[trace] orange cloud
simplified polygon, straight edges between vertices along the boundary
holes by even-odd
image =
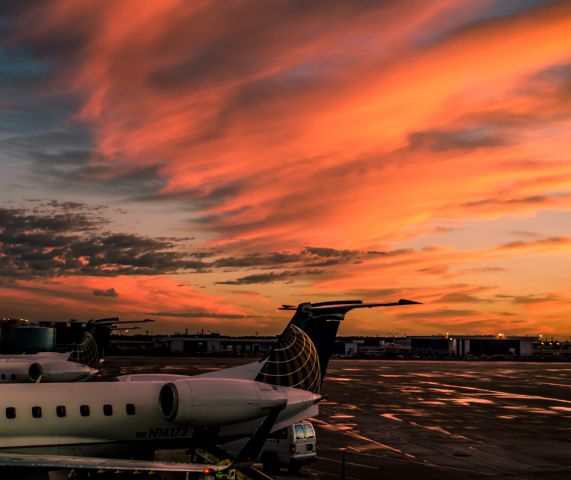
[[[569,311],[564,299],[569,297],[567,280],[557,262],[569,254],[568,232],[555,239],[511,243],[486,237],[490,222],[504,220],[508,231],[514,219],[533,218],[545,212],[569,212],[571,102],[568,93],[571,80],[571,3],[561,2],[500,14],[497,2],[405,1],[353,5],[345,2],[279,3],[136,1],[111,2],[56,0],[23,8],[12,42],[21,42],[36,55],[53,63],[55,74],[43,88],[51,93],[72,92],[79,105],[73,120],[88,126],[96,152],[84,180],[103,184],[133,173],[153,171],[161,187],[140,193],[149,201],[169,201],[189,214],[188,228],[203,244],[229,253],[297,252],[311,244],[339,249],[399,251],[393,255],[325,267],[322,272],[296,269],[268,272],[265,265],[234,276],[222,271],[208,276],[207,294],[192,293],[185,299],[169,277],[120,279],[120,287],[100,279],[83,278],[75,287],[87,290],[115,288],[119,297],[88,297],[96,312],[102,303],[120,300],[124,312],[157,311],[159,305],[168,303],[172,322],[203,302],[216,314],[239,315],[249,299],[258,304],[254,313],[272,314],[269,305],[282,294],[276,280],[291,281],[287,295],[338,294],[390,287],[392,292],[437,302],[450,293],[469,302],[472,289],[483,289],[488,300],[503,290],[515,297],[533,294],[539,286],[530,283],[527,292],[521,278],[536,277],[548,282],[540,292],[556,299],[551,324],[564,328],[561,318]],[[510,324],[495,301],[472,308],[420,308],[432,329],[432,319],[476,329],[477,325]],[[472,226],[481,222],[480,247],[462,249],[443,242],[426,249],[424,243],[439,225]],[[261,300],[233,290],[239,284],[262,278],[272,278],[272,285],[260,286]],[[71,310],[87,299],[73,289],[63,304]],[[215,300],[223,298],[239,302],[237,309],[217,309]],[[393,321],[412,324],[412,317],[393,315]],[[52,281],[68,293],[67,279]],[[538,267],[545,256],[552,259],[547,268]],[[509,307],[523,312],[522,304]],[[519,324],[534,328],[537,322]],[[364,320],[363,329],[374,328]]]
[[[152,326],[155,332],[170,332],[178,324],[197,330],[204,327],[212,329],[225,322],[231,325],[233,319],[248,323],[253,317],[252,312],[229,303],[219,296],[203,293],[188,287],[180,287],[176,279],[163,276],[123,276],[114,278],[90,277],[60,277],[47,280],[20,280],[0,290],[0,297],[3,307],[2,314],[8,316],[20,316],[19,312],[28,311],[32,321],[64,321],[70,318],[85,320],[112,316],[130,319],[156,318],[157,324]],[[99,295],[95,292],[108,291],[111,287],[116,295]],[[30,305],[30,298],[34,298],[34,305]]]
[[[384,213],[386,230],[393,231],[429,218],[418,214],[420,202],[429,213],[443,204],[436,192],[455,181],[453,170],[470,174],[470,165],[486,169],[498,165],[495,157],[481,164],[481,155],[447,158],[446,176],[435,175],[433,163],[426,160],[429,155],[403,152],[389,162],[382,157],[402,147],[408,135],[429,125],[446,125],[499,96],[507,96],[521,78],[569,58],[565,33],[570,25],[568,5],[558,5],[450,33],[427,46],[415,45],[412,36],[443,28],[451,13],[469,13],[469,3],[439,2],[427,6],[421,2],[368,10],[352,9],[342,4],[300,11],[288,6],[260,9],[251,17],[250,7],[231,4],[224,9],[208,3],[189,4],[173,1],[157,4],[84,2],[80,5],[61,0],[32,11],[26,18],[43,14],[51,21],[27,35],[37,43],[56,30],[62,38],[77,33],[82,50],[62,80],[88,96],[78,116],[90,124],[99,150],[107,157],[109,176],[155,164],[166,183],[160,195],[179,196],[194,201],[223,240],[263,237],[342,242],[342,236],[329,233],[342,217],[359,237],[374,242],[387,235],[371,229],[371,210],[381,203],[401,204],[394,214]],[[471,181],[495,186],[474,167]],[[282,21],[281,14],[298,15],[293,36],[290,23]],[[340,29],[325,28],[329,23],[344,19]],[[422,185],[427,175],[433,180],[431,190]],[[408,165],[397,165],[403,154]],[[416,190],[412,199],[404,192]]]

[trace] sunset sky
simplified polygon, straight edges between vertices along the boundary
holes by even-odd
[[[154,318],[153,333],[206,329],[232,334],[276,334],[289,317],[275,309],[282,304],[339,299],[393,301],[406,297],[424,304],[351,313],[340,334],[419,334],[454,333],[571,335],[571,2],[535,0],[235,1],[52,0],[23,2],[7,0],[0,5],[0,317],[26,317],[34,321],[96,318],[117,315],[124,319]]]

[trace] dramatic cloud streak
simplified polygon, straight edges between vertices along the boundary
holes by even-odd
[[[337,297],[353,293],[369,298],[386,291],[438,304],[389,319],[401,328],[416,326],[432,332],[440,319],[448,330],[455,321],[459,328],[516,331],[569,331],[565,324],[571,295],[568,267],[571,209],[571,5],[564,1],[409,1],[361,2],[327,1],[229,2],[51,0],[43,2],[7,2],[1,13],[5,48],[0,56],[2,200],[22,200],[31,195],[58,199],[52,210],[36,211],[6,203],[0,211],[0,276],[12,285],[44,277],[49,279],[106,277],[163,280],[202,289],[210,296],[207,310],[198,305],[152,308],[145,310],[172,313],[172,321],[194,312],[211,312],[214,297],[254,316],[270,314],[269,306],[316,295]],[[105,302],[127,305],[130,298],[121,284],[101,282],[88,290],[89,305]],[[118,215],[89,210],[83,202],[122,208],[124,227],[117,227]],[[362,331],[377,331],[369,316],[358,325]],[[254,285],[258,296],[237,289],[238,285]],[[551,299],[544,302],[518,302],[514,299]],[[175,298],[188,288],[177,287]],[[192,243],[177,240],[191,235]]]

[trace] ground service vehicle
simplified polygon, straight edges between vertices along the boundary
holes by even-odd
[[[316,437],[313,425],[309,422],[300,422],[281,429],[269,435],[260,454],[260,460],[266,473],[276,473],[282,467],[287,467],[290,473],[297,473],[303,466],[311,463],[317,460],[316,445]]]

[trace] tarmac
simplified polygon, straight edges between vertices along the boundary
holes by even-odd
[[[511,478],[516,479],[571,479],[571,364],[539,363],[416,361],[342,361],[333,361],[323,388],[329,399],[321,405],[321,415],[313,421],[317,427],[320,460],[313,470],[307,469],[305,478],[340,478],[341,447],[346,449],[346,479],[361,479],[398,478],[402,480]]]
[[[390,361],[340,359],[331,361],[323,390],[328,399],[320,404],[320,416],[311,420],[316,427],[319,460],[296,475],[280,474],[276,479],[334,479],[357,480],[396,478],[400,480],[495,479],[571,479],[571,363],[535,363],[476,361]],[[106,375],[154,372],[192,374],[245,363],[253,359],[178,357],[109,357],[105,363]],[[181,452],[163,452],[162,459],[180,459]]]

